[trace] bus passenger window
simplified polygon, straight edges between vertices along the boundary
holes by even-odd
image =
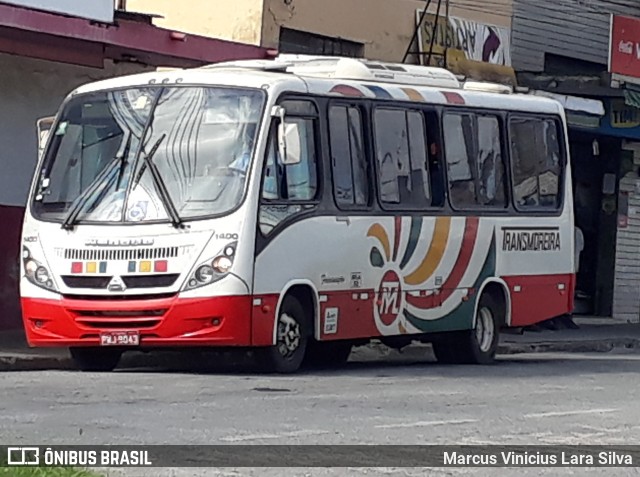
[[[478,202],[472,164],[472,159],[475,154],[475,143],[472,123],[474,118],[469,114],[445,114],[443,120],[449,188],[452,205],[457,208],[466,208],[475,206]]]
[[[359,109],[355,107],[334,106],[329,109],[329,120],[331,155],[333,174],[334,197],[339,207],[360,206],[365,206],[369,204],[368,170],[363,141],[361,117]]]
[[[407,115],[407,120],[409,135],[410,161],[411,165],[410,178],[408,191],[410,192],[411,202],[416,202],[416,205],[424,205],[426,201],[430,199],[431,195],[429,176],[427,168],[428,164],[426,148],[426,137],[424,119],[422,114],[418,112],[409,112]]]
[[[557,122],[551,119],[514,117],[510,119],[511,153],[513,167],[514,199],[518,208],[538,207],[557,209],[560,205],[561,196],[559,188],[562,169],[561,154]]]
[[[504,180],[504,160],[502,154],[500,125],[498,119],[493,116],[479,116],[477,120],[478,142],[478,158],[477,162],[479,182],[478,198],[482,205],[506,207],[506,198]]]
[[[428,153],[428,162],[427,167],[429,175],[429,180],[431,187],[432,206],[439,207],[444,206],[445,200],[445,185],[443,161],[443,153],[439,138],[439,118],[437,112],[431,111],[426,113],[426,120],[427,136],[429,144]]]
[[[457,208],[492,207],[506,207],[506,198],[504,176],[505,167],[502,152],[501,130],[499,121],[496,116],[470,113],[446,113],[443,120],[450,195],[452,205]]]
[[[399,206],[410,209],[418,209],[431,205],[430,189],[426,151],[426,136],[424,120],[422,113],[415,111],[408,111],[397,109],[376,109],[375,114],[375,131],[376,153],[378,163],[379,175],[378,179],[380,192],[380,199],[383,204],[389,206]]]

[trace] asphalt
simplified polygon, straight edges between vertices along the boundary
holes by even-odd
[[[292,445],[410,445],[415,444],[472,445],[624,446],[640,441],[640,409],[638,405],[640,353],[630,350],[617,350],[607,353],[539,353],[499,356],[494,366],[446,366],[425,358],[421,362],[391,363],[385,360],[371,363],[351,362],[342,368],[330,370],[306,370],[294,376],[268,375],[230,371],[209,373],[168,371],[163,369],[123,369],[107,374],[62,371],[0,372],[0,430],[4,442],[13,445],[215,445],[247,446],[252,458],[261,454],[277,466],[280,456],[261,444]],[[277,467],[257,469],[234,468],[182,468],[114,469],[108,477],[199,477],[224,476],[289,477],[360,476],[364,477],[475,476],[599,476],[638,475],[637,468],[467,468],[426,469],[409,467],[390,449],[371,460],[370,468],[288,469]],[[160,450],[178,466],[186,465],[174,447]],[[308,461],[301,457],[294,463],[304,467]]]
[[[535,331],[525,331],[521,334],[502,333],[498,351],[499,355],[551,352],[570,353],[610,352],[618,349],[640,349],[640,323],[623,323],[608,319],[586,318],[573,318],[578,328],[542,329]],[[0,371],[70,370],[75,368],[67,350],[58,348],[29,348],[21,330],[10,332],[0,332]],[[349,361],[403,361],[420,360],[431,353],[430,345],[415,344],[398,351],[387,347],[375,341],[366,346],[355,348]],[[131,368],[169,365],[175,369],[176,365],[175,353],[147,353],[131,352],[125,354],[121,363],[121,368]],[[200,356],[186,353],[178,366],[189,368],[200,361]]]

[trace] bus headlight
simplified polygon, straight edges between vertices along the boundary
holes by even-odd
[[[215,273],[213,269],[210,265],[206,264],[199,266],[195,273],[195,277],[198,282],[204,284],[211,282]]]
[[[48,270],[44,267],[40,266],[36,269],[35,274],[35,280],[41,284],[45,284],[50,281],[50,278]]]
[[[38,263],[34,260],[33,259],[29,259],[29,260],[25,262],[25,273],[29,276],[30,276],[34,277],[36,272],[39,267]]]
[[[231,269],[233,262],[228,256],[224,255],[223,256],[219,256],[214,259],[212,263],[213,269],[218,273],[223,274],[227,273]]]
[[[235,256],[236,242],[225,246],[222,251],[216,257],[199,264],[187,281],[184,290],[190,290],[213,283],[221,279],[229,273],[233,265],[233,260]]]
[[[49,271],[44,265],[32,257],[30,250],[26,247],[23,247],[23,251],[22,255],[25,274],[26,278],[32,283],[40,287],[53,291],[57,291],[56,287]]]

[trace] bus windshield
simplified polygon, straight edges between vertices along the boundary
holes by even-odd
[[[78,96],[68,101],[54,127],[39,177],[33,202],[33,215],[44,220],[60,221],[64,223],[87,222],[110,222],[179,221],[227,213],[239,205],[242,199],[264,102],[264,94],[259,90],[219,87],[144,87],[123,90],[99,92]]]

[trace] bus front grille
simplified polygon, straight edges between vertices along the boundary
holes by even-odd
[[[61,276],[61,277],[65,285],[70,288],[102,289],[106,289],[109,283],[112,278],[111,276],[84,276],[66,275]]]
[[[132,310],[91,310],[81,309],[69,310],[75,315],[74,319],[79,324],[95,328],[108,329],[130,329],[151,328],[160,324],[164,316],[168,310],[167,308],[160,308],[156,309]]]
[[[120,277],[128,289],[157,288],[168,287],[173,285],[180,275],[178,274],[152,274],[148,275],[127,275]],[[61,278],[67,287],[72,288],[97,289],[106,289],[113,277],[111,276],[87,276],[63,275]]]
[[[179,276],[179,274],[156,274],[152,275],[136,275],[122,276],[122,280],[129,289],[142,288],[168,287],[173,285]]]
[[[168,311],[167,307],[162,309],[127,310],[70,310],[76,315],[85,317],[104,318],[135,318],[162,317]]]
[[[136,260],[147,260],[175,258],[185,254],[188,250],[189,246],[174,246],[170,247],[142,248],[126,248],[118,249],[112,248],[80,249],[74,248],[56,249],[58,256],[67,260],[88,261],[114,261],[119,260],[123,261]]]
[[[94,328],[103,329],[133,329],[152,328],[160,324],[161,320],[157,319],[144,319],[128,320],[124,319],[120,320],[103,320],[88,318],[76,318],[76,322],[82,325]]]

